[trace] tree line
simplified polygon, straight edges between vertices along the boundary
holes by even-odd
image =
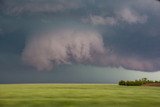
[[[149,80],[146,78],[142,78],[142,79],[131,81],[125,81],[123,80],[119,81],[119,85],[128,86],[139,86],[149,83],[160,83],[160,81],[157,81]]]

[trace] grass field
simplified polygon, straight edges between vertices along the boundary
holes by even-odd
[[[157,87],[133,86],[128,87],[126,86],[110,85],[98,84],[1,84],[0,87],[0,107],[160,107],[160,87]]]

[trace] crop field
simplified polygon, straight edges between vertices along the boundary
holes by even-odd
[[[160,87],[138,86],[122,86],[111,84],[1,84],[0,87],[0,107],[160,107]]]

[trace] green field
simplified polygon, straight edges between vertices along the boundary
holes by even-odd
[[[129,87],[125,86],[112,85],[98,84],[1,84],[0,87],[0,107],[160,107],[160,87],[156,87],[132,86]]]

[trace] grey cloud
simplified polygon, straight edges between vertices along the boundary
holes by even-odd
[[[107,56],[102,56],[104,57],[100,59],[98,63],[102,64],[101,65],[101,66],[105,66],[117,68],[123,67],[123,68],[131,70],[144,71],[158,71],[160,69],[159,64],[160,66],[160,58],[155,59],[145,58],[140,57],[135,55],[126,56],[115,53],[113,53]]]
[[[116,25],[122,22],[125,22],[129,24],[135,24],[139,23],[142,24],[146,22],[147,21],[147,17],[146,15],[142,15],[138,14],[139,13],[135,11],[128,8],[124,8],[122,9],[117,12],[115,12],[113,16],[103,16],[95,15],[91,15],[87,18],[82,18],[82,22],[87,23],[89,23],[95,25]]]
[[[89,23],[95,25],[116,25],[117,24],[117,20],[113,17],[104,17],[96,15],[92,15],[88,18],[84,18],[83,17],[82,22],[87,23]]]
[[[80,7],[80,1],[76,1],[72,0],[68,1],[62,0],[57,0],[53,1],[49,0],[43,0],[37,1],[31,0],[15,1],[11,0],[7,0],[2,4],[4,4],[2,9],[8,14],[18,15],[21,14],[28,12],[26,13],[41,13],[45,12],[46,13],[50,12],[52,13],[56,12],[60,12],[72,9],[76,9]]]
[[[140,15],[136,12],[128,8],[125,8],[123,9],[116,14],[119,16],[116,16],[120,19],[119,20],[126,22],[130,24],[139,23],[145,23],[147,20],[147,16],[145,15]]]

